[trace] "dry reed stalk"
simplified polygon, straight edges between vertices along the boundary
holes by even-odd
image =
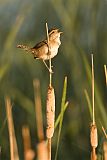
[[[94,67],[93,58],[93,54],[91,55],[92,63],[92,113],[93,125],[95,124],[95,113],[94,100]]]
[[[24,146],[24,160],[33,160],[35,155],[34,151],[31,149],[31,141],[29,128],[27,126],[23,126],[22,129],[22,134]]]
[[[38,136],[40,143],[43,139],[44,140],[43,126],[42,113],[41,99],[40,96],[40,84],[38,80],[34,80],[33,83],[34,88],[34,92],[35,106],[36,119],[37,127]]]
[[[50,51],[49,41],[48,28],[48,24],[46,22],[46,29],[47,41],[48,47],[49,61],[49,81],[50,79],[49,84],[50,88],[52,84],[52,67],[51,63],[53,62],[51,62]]]
[[[46,108],[47,106],[46,110],[47,124],[46,134],[48,141],[48,160],[51,160],[51,138],[53,137],[54,131],[54,127],[55,113],[55,97],[54,88],[49,86],[48,88],[47,97],[47,101]]]
[[[106,82],[106,86],[107,84],[107,68],[105,64],[104,67],[105,74]]]
[[[104,141],[103,144],[103,150],[104,160],[107,160],[107,141]]]
[[[48,160],[48,154],[47,145],[46,141],[41,141],[37,146],[37,150],[38,160]]]
[[[97,159],[96,150],[96,149],[98,145],[98,139],[97,128],[95,122],[95,113],[94,98],[94,67],[93,58],[93,54],[91,55],[92,63],[92,123],[90,133],[90,141],[92,149],[91,156],[91,160],[96,160]]]
[[[38,160],[48,160],[48,155],[47,144],[44,140],[43,126],[42,113],[41,99],[40,96],[40,84],[38,80],[34,80],[33,83],[34,88],[35,104],[36,119],[37,125],[37,129],[39,142],[37,146],[37,154]]]
[[[5,100],[6,110],[7,118],[8,126],[9,134],[10,146],[10,150],[11,158],[9,159],[14,160],[19,160],[18,150],[17,145],[15,134],[13,121],[12,112],[12,107],[11,102],[9,97],[6,97]]]

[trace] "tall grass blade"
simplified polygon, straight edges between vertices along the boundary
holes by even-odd
[[[90,114],[91,118],[92,121],[92,107],[90,98],[88,93],[86,89],[84,90],[85,96],[87,101]]]
[[[61,113],[60,113],[57,118],[55,122],[55,124],[54,128],[55,130],[60,122],[61,114]],[[64,106],[64,112],[65,112],[68,106],[69,102],[66,102]]]
[[[55,160],[57,160],[58,151],[60,138],[62,126],[64,113],[65,104],[66,98],[67,84],[67,77],[65,77],[63,91],[62,99],[61,106],[61,111],[60,116],[59,129],[58,136],[57,145],[56,149]]]

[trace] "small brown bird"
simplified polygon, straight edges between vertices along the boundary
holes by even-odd
[[[25,45],[17,45],[17,48],[21,48],[26,51],[29,52],[31,52],[33,54],[34,58],[38,59],[42,59],[43,61],[48,60],[50,59],[48,58],[52,58],[57,55],[59,46],[61,45],[60,36],[61,33],[63,33],[58,30],[60,29],[51,29],[48,34],[49,36],[49,41],[48,43],[46,39],[38,43],[32,48],[29,47]]]

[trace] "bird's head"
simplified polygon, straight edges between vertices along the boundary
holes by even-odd
[[[64,32],[59,31],[59,29],[53,28],[54,29],[50,29],[48,35],[49,33],[49,39],[52,40],[59,39],[60,38],[60,34]]]

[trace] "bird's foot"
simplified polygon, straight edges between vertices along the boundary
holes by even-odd
[[[51,70],[53,69],[48,68],[48,69],[51,74],[55,73]]]

